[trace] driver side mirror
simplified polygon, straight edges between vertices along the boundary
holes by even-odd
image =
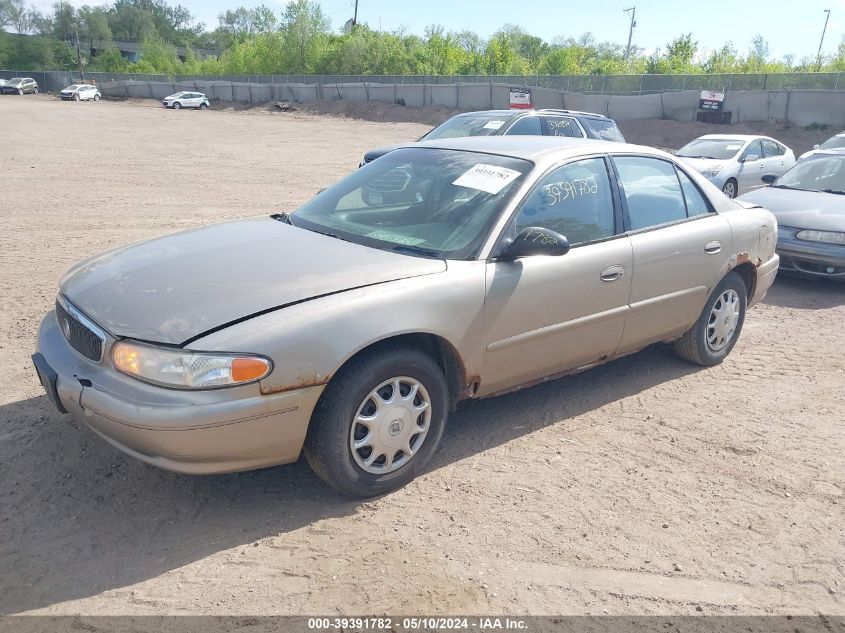
[[[750,154],[746,156],[742,159],[743,164],[744,163],[748,163],[755,162],[759,159],[758,155],[754,154]]]
[[[554,231],[539,227],[526,227],[519,232],[515,239],[505,245],[501,252],[499,259],[509,261],[524,257],[536,255],[557,256],[565,255],[570,249],[570,245],[566,237]]]
[[[761,177],[761,181],[766,184],[769,185],[773,184],[776,180],[777,180],[778,176],[774,174],[766,174]]]

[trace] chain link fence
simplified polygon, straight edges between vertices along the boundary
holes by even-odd
[[[223,81],[260,84],[290,84],[325,85],[361,83],[396,85],[506,84],[588,94],[627,95],[640,95],[689,90],[734,91],[780,90],[845,90],[842,73],[699,74],[685,75],[402,75],[225,75],[215,76],[108,73],[90,72],[84,76],[99,83],[111,81],[163,82],[172,81]],[[80,79],[79,73],[70,71],[24,71],[0,70],[0,79],[22,76],[35,78],[43,92],[55,92]]]

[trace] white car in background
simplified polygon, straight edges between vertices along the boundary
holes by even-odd
[[[819,151],[832,150],[845,150],[845,132],[840,132],[827,140],[823,143],[814,145],[812,150],[804,153],[798,158],[799,161],[807,158],[815,154]]]
[[[94,85],[82,84],[73,84],[60,91],[60,99],[65,100],[84,101],[88,100],[99,101],[102,96],[101,92]]]
[[[766,174],[782,175],[797,162],[793,151],[771,137],[747,135],[712,134],[699,137],[678,150],[676,155],[707,178],[730,198],[755,189],[764,186],[761,177]]]
[[[209,107],[209,101],[204,93],[181,91],[166,97],[162,101],[163,106],[167,108],[179,109],[184,108],[192,108],[204,110]]]

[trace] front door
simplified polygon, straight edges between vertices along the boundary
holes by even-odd
[[[621,233],[621,215],[611,185],[606,158],[598,157],[579,160],[559,166],[544,176],[527,196],[506,231],[512,237],[527,226],[551,229],[567,237],[573,248],[564,256],[531,256],[512,261],[491,261],[487,264],[486,295],[484,311],[485,347],[484,379],[478,395],[486,395],[574,368],[590,365],[613,355],[621,341],[627,311],[631,280],[632,250],[629,238]]]
[[[613,161],[617,169],[625,203],[626,219],[633,252],[633,274],[630,297],[630,308],[619,353],[625,353],[680,334],[689,329],[699,316],[712,289],[722,276],[732,252],[732,233],[729,223],[712,209],[710,204],[690,177],[670,161],[652,157],[616,156]]]
[[[749,144],[741,156],[740,169],[738,175],[738,195],[760,187],[764,185],[761,179],[766,173],[766,161],[764,157],[762,145],[759,139]]]

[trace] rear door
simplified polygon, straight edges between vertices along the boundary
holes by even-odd
[[[614,156],[613,160],[622,190],[625,225],[629,232],[633,256],[633,274],[630,297],[630,308],[619,353],[624,353],[680,334],[687,330],[697,319],[711,290],[720,279],[732,253],[732,234],[729,223],[716,213],[699,188],[683,170],[667,159],[650,156]]]
[[[611,356],[620,343],[624,327],[631,281],[632,254],[630,240],[622,231],[621,210],[605,156],[574,160],[550,170],[525,198],[503,236],[512,237],[526,227],[542,227],[562,233],[570,240],[571,250],[564,256],[531,256],[512,261],[488,261],[486,273],[487,288],[484,311],[485,347],[484,380],[478,395],[486,395],[574,368],[590,365]]]
[[[761,142],[763,149],[766,165],[764,173],[769,174],[783,175],[793,164],[787,164],[786,157],[786,147],[775,141],[770,139],[762,139]]]

